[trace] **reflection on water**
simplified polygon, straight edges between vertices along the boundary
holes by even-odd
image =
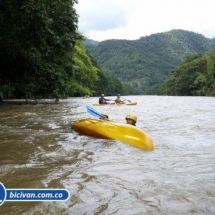
[[[126,99],[139,102],[137,106],[108,106],[96,107],[96,110],[108,112],[111,119],[120,122],[125,122],[125,114],[134,112],[138,117],[137,126],[144,130],[153,140],[155,144],[155,150],[151,152],[142,150],[118,141],[98,139],[78,134],[69,127],[71,123],[83,118],[91,117],[87,112],[85,106],[97,102],[98,98],[83,99],[79,98],[72,98],[59,104],[17,105],[0,105],[0,180],[6,188],[64,188],[70,191],[70,199],[64,202],[5,202],[0,208],[0,214],[124,214],[215,214],[215,146],[214,142],[215,134],[215,101],[213,97],[170,97],[148,96],[130,96]]]

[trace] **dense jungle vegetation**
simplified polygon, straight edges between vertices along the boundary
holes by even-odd
[[[33,1],[25,0],[21,1],[15,0],[1,0],[0,5],[0,63],[1,67],[0,74],[0,95],[3,99],[12,98],[23,98],[27,99],[32,98],[65,98],[71,96],[78,96],[86,94],[92,95],[104,93],[116,93],[122,90],[122,85],[116,78],[105,75],[87,51],[83,45],[84,37],[78,31],[78,16],[74,8],[74,4],[79,2],[75,0],[63,0],[65,1],[51,0]]]
[[[172,70],[183,62],[189,55],[203,54],[215,48],[215,39],[209,39],[200,34],[188,31],[180,30],[173,30],[168,32],[155,34],[141,38],[137,40],[108,40],[100,42],[89,40],[85,40],[85,46],[90,53],[96,60],[106,74],[110,75],[119,79],[126,90],[125,94],[161,94],[161,92],[157,86],[167,80]]]
[[[75,0],[45,0],[35,1],[1,0],[0,5],[0,62],[1,66],[0,75],[0,99],[22,98],[27,99],[52,98],[65,98],[73,96],[82,96],[87,94],[94,96],[102,93],[106,95],[127,94],[139,95],[144,94],[187,95],[214,96],[215,68],[215,58],[214,54],[215,40],[206,38],[202,35],[187,31],[179,30],[174,30],[164,33],[155,34],[132,41],[126,40],[109,40],[100,42],[88,40],[78,32],[78,15],[73,5],[79,2]]]
[[[188,56],[181,65],[173,70],[167,80],[162,84],[157,86],[156,91],[162,94],[170,95],[185,96],[215,96],[215,50],[205,54],[206,55],[199,54]]]

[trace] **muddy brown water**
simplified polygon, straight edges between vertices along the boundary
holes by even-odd
[[[87,136],[80,135],[71,129],[70,124],[80,119],[91,117],[86,110],[86,104],[90,105],[98,102],[98,97],[92,97],[88,99],[76,98],[70,98],[57,104],[35,104],[16,105],[8,104],[0,105],[0,182],[4,184],[5,188],[63,188],[69,191],[70,197],[67,201],[59,202],[13,202],[5,201],[0,207],[0,214],[83,214],[88,215],[95,214],[140,215],[145,214],[149,215],[174,214],[215,214],[215,97],[178,97],[156,96],[126,96],[129,100],[138,102],[137,106],[110,106],[94,107],[99,111],[108,112],[111,119],[120,122],[125,122],[125,114],[134,112],[138,117],[137,126],[144,130],[153,139],[155,146],[155,151],[145,151],[119,141],[99,139]]]

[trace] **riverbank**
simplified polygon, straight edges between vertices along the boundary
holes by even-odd
[[[2,104],[36,104],[34,105],[39,104],[58,104],[68,100],[64,99],[65,100],[50,99],[4,99],[3,101],[2,99]]]

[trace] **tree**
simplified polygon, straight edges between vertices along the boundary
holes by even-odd
[[[84,44],[82,40],[78,40],[75,46],[73,57],[74,57],[74,64],[73,75],[69,85],[70,87],[70,96],[79,96],[85,94],[91,95],[96,92],[93,90],[95,87],[95,81],[99,80],[98,74],[99,70],[93,63],[90,56],[89,55],[84,46]]]
[[[186,58],[183,64],[172,71],[169,77],[166,81],[165,84],[161,85],[160,89],[162,89],[164,95],[166,92],[168,95],[191,96],[215,96],[215,50],[210,52],[203,55],[194,55]]]
[[[11,0],[2,0],[0,3],[0,24],[1,28],[0,35],[0,62],[2,68],[0,74],[0,91],[4,98],[39,98],[44,97],[53,98],[66,97],[68,94],[68,84],[73,75],[73,59],[72,55],[76,40],[82,37],[77,31],[77,27],[78,17],[74,8],[75,0],[66,0],[62,1],[54,0],[40,0],[36,1],[28,0],[19,1]]]

